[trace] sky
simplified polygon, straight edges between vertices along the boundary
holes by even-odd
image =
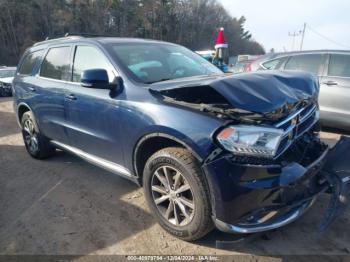
[[[245,29],[251,32],[255,40],[262,44],[267,52],[273,47],[276,51],[283,51],[300,50],[301,34],[295,38],[294,48],[293,45],[293,38],[289,34],[299,33],[303,28],[303,24],[306,23],[306,28],[303,47],[303,50],[318,49],[350,49],[350,0],[219,0],[230,14],[235,17],[245,16],[247,20],[245,25]]]

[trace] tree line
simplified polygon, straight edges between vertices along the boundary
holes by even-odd
[[[217,0],[0,0],[0,64],[11,65],[16,65],[24,50],[35,42],[50,38],[63,36],[68,32],[72,34],[77,33],[86,33],[126,37],[136,37],[162,40],[181,44],[193,50],[212,49],[220,26],[225,28],[225,35],[229,44],[230,55],[244,54],[264,54],[264,49],[260,44],[253,40],[251,33],[244,28],[245,17],[236,18],[231,16]]]

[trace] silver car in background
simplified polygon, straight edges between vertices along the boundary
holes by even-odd
[[[0,97],[11,96],[12,96],[12,82],[14,78],[14,76],[16,72],[16,67],[12,67],[0,66]]]
[[[315,51],[306,51],[283,53],[275,54],[272,56],[266,56],[267,59],[258,59],[252,67],[255,70],[300,70],[310,72],[318,76],[320,84],[320,95],[319,100],[322,125],[329,127],[350,130],[350,51],[334,50],[317,50]]]

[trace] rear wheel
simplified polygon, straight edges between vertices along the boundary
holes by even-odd
[[[55,149],[51,146],[49,141],[46,137],[41,134],[39,129],[36,123],[33,113],[29,111],[23,114],[21,121],[22,130],[22,134],[26,149],[31,156],[37,159],[42,159],[50,156],[54,153]]]
[[[211,218],[211,211],[209,193],[208,187],[198,162],[188,150],[181,148],[166,148],[157,152],[147,161],[144,172],[143,180],[146,199],[151,210],[155,215],[158,221],[163,228],[170,233],[183,240],[192,241],[200,238],[212,230],[213,226]]]

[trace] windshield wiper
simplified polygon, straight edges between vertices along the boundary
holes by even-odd
[[[200,75],[188,76],[176,78],[166,78],[155,81],[145,82],[147,84],[151,84],[159,82],[171,80],[176,80],[174,79],[178,80],[182,79],[196,77],[194,78],[209,77],[214,77],[219,76],[224,77],[225,75],[224,73],[220,74],[214,74]]]
[[[155,81],[146,82],[146,84],[151,84],[155,83],[160,82],[171,80],[173,80],[169,78],[165,78],[163,79],[162,79]]]

